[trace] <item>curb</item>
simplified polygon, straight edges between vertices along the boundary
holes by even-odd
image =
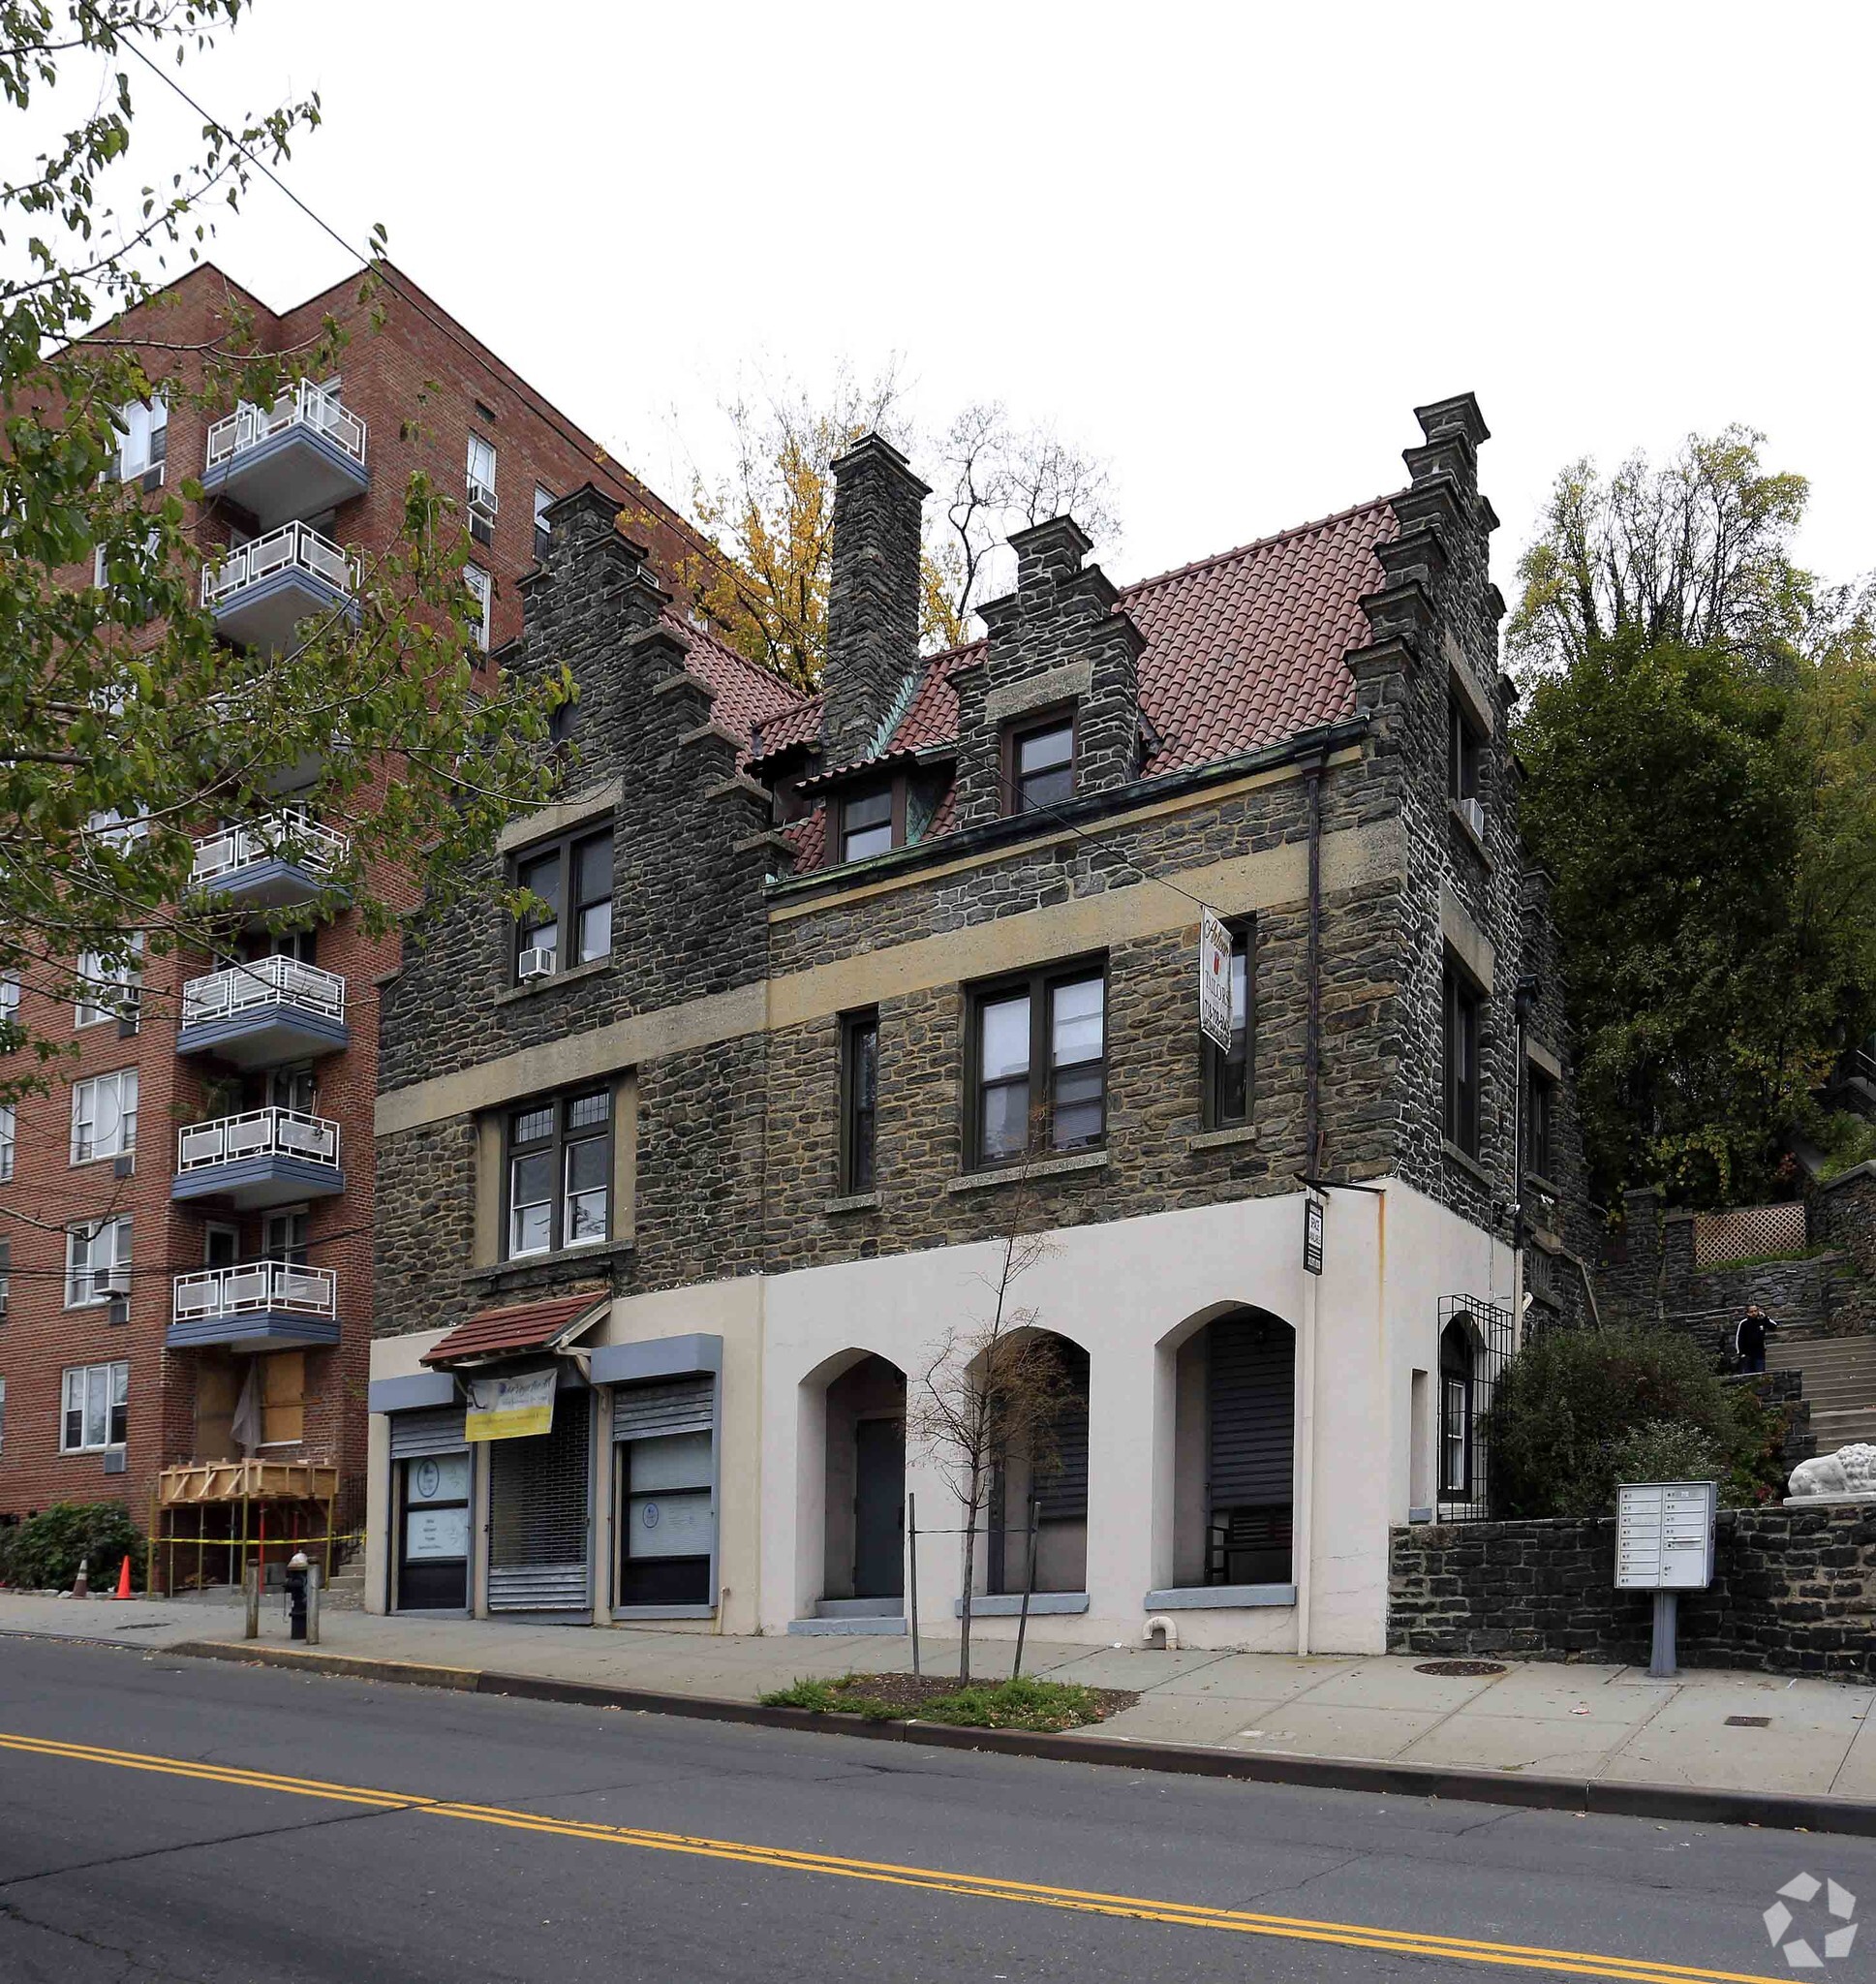
[[[162,1649],[166,1655],[251,1664],[354,1679],[416,1685],[484,1694],[906,1744],[1204,1778],[1612,1815],[1876,1837],[1876,1802],[1677,1785],[1508,1774],[1449,1767],[1262,1752],[1027,1731],[976,1729],[928,1722],[886,1722],[711,1696],[677,1694],[525,1675],[343,1656],[245,1643],[180,1642]]]

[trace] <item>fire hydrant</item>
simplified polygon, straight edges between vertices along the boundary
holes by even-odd
[[[306,1641],[308,1634],[308,1584],[309,1561],[303,1551],[296,1551],[286,1567],[285,1579],[290,1610],[290,1640]]]

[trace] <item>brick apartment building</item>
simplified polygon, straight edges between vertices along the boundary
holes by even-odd
[[[1010,1231],[1050,1235],[1017,1292],[1070,1381],[1050,1466],[1021,1451],[1000,1457],[975,1606],[1000,1631],[1031,1572],[1051,1636],[1134,1642],[1159,1617],[1193,1645],[1380,1651],[1391,1523],[1482,1508],[1490,1389],[1521,1328],[1578,1301],[1582,1164],[1543,881],[1522,861],[1479,450],[1488,432],[1470,395],[1423,408],[1404,489],[1120,591],[1068,517],[1019,534],[1014,591],[983,607],[986,640],[932,660],[916,653],[921,485],[907,462],[871,436],[839,462],[825,692],[766,712],[725,692],[712,640],[673,623],[650,565],[595,491],[557,504],[545,569],[527,577],[519,668],[568,663],[579,683],[580,771],[553,817],[515,825],[499,853],[516,877],[552,863],[610,934],[575,962],[490,907],[453,910],[384,990],[366,1603],[381,1608],[669,1623],[675,1630],[904,1632],[908,1494],[921,1521],[916,1585],[929,1622],[962,1600],[958,1511],[938,1464],[906,1439],[908,1394],[947,1333],[980,1322]],[[1234,933],[1229,1046],[1202,1042],[1196,1018],[1200,905]],[[505,1422],[493,1380],[534,1416]]]
[[[77,1050],[50,1066],[51,1093],[16,1103],[0,1175],[0,1245],[6,1249],[0,1364],[0,1521],[59,1502],[124,1498],[141,1526],[166,1468],[240,1456],[233,1418],[252,1372],[272,1478],[348,1497],[362,1474],[374,1200],[372,1122],[381,984],[397,964],[397,940],[373,939],[349,912],[279,944],[256,930],[236,957],[151,957],[138,998],[76,1012],[28,980],[18,991],[24,1021]],[[151,489],[198,477],[206,494],[190,522],[203,547],[229,549],[204,574],[204,599],[230,641],[266,650],[343,598],[365,560],[397,538],[408,477],[420,468],[465,503],[486,612],[482,639],[492,666],[522,627],[521,577],[535,566],[549,500],[585,484],[652,524],[653,555],[664,571],[700,547],[683,519],[603,457],[593,442],[397,270],[378,294],[375,329],[346,283],[277,314],[202,265],[111,329],[184,348],[225,329],[235,307],[250,313],[261,349],[285,353],[314,340],[328,314],[351,327],[339,375],[291,390],[273,407],[200,415],[177,398],[126,409],[119,470]],[[203,822],[196,878],[232,904],[276,907],[309,899],[343,823],[297,820],[286,790],[279,819],[227,831]],[[144,369],[167,376],[154,349]]]

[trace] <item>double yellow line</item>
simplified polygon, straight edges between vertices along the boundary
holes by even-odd
[[[0,1732],[0,1750],[381,1810],[403,1811],[583,1841],[1116,1918],[1493,1966],[1624,1980],[1634,1984],[1782,1984],[1761,1973],[1698,1968],[1631,1958],[1238,1910],[1068,1888],[645,1829],[557,1818],[534,1813]]]

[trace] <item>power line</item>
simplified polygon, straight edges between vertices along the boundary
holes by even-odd
[[[420,316],[490,377],[511,390],[514,381],[507,378],[484,350],[461,334],[453,324],[428,307],[423,299],[399,287],[388,272],[385,262],[359,249],[307,203],[263,159],[247,147],[227,124],[210,112],[131,39],[122,45],[271,183],[324,234],[367,271],[374,273],[389,292]],[[593,457],[594,441],[579,436],[558,418],[550,404],[528,388],[534,415],[577,451],[627,501],[638,500],[625,485],[626,471],[615,473]],[[638,494],[658,500],[648,486],[637,484]],[[672,512],[680,527],[690,527]]]

